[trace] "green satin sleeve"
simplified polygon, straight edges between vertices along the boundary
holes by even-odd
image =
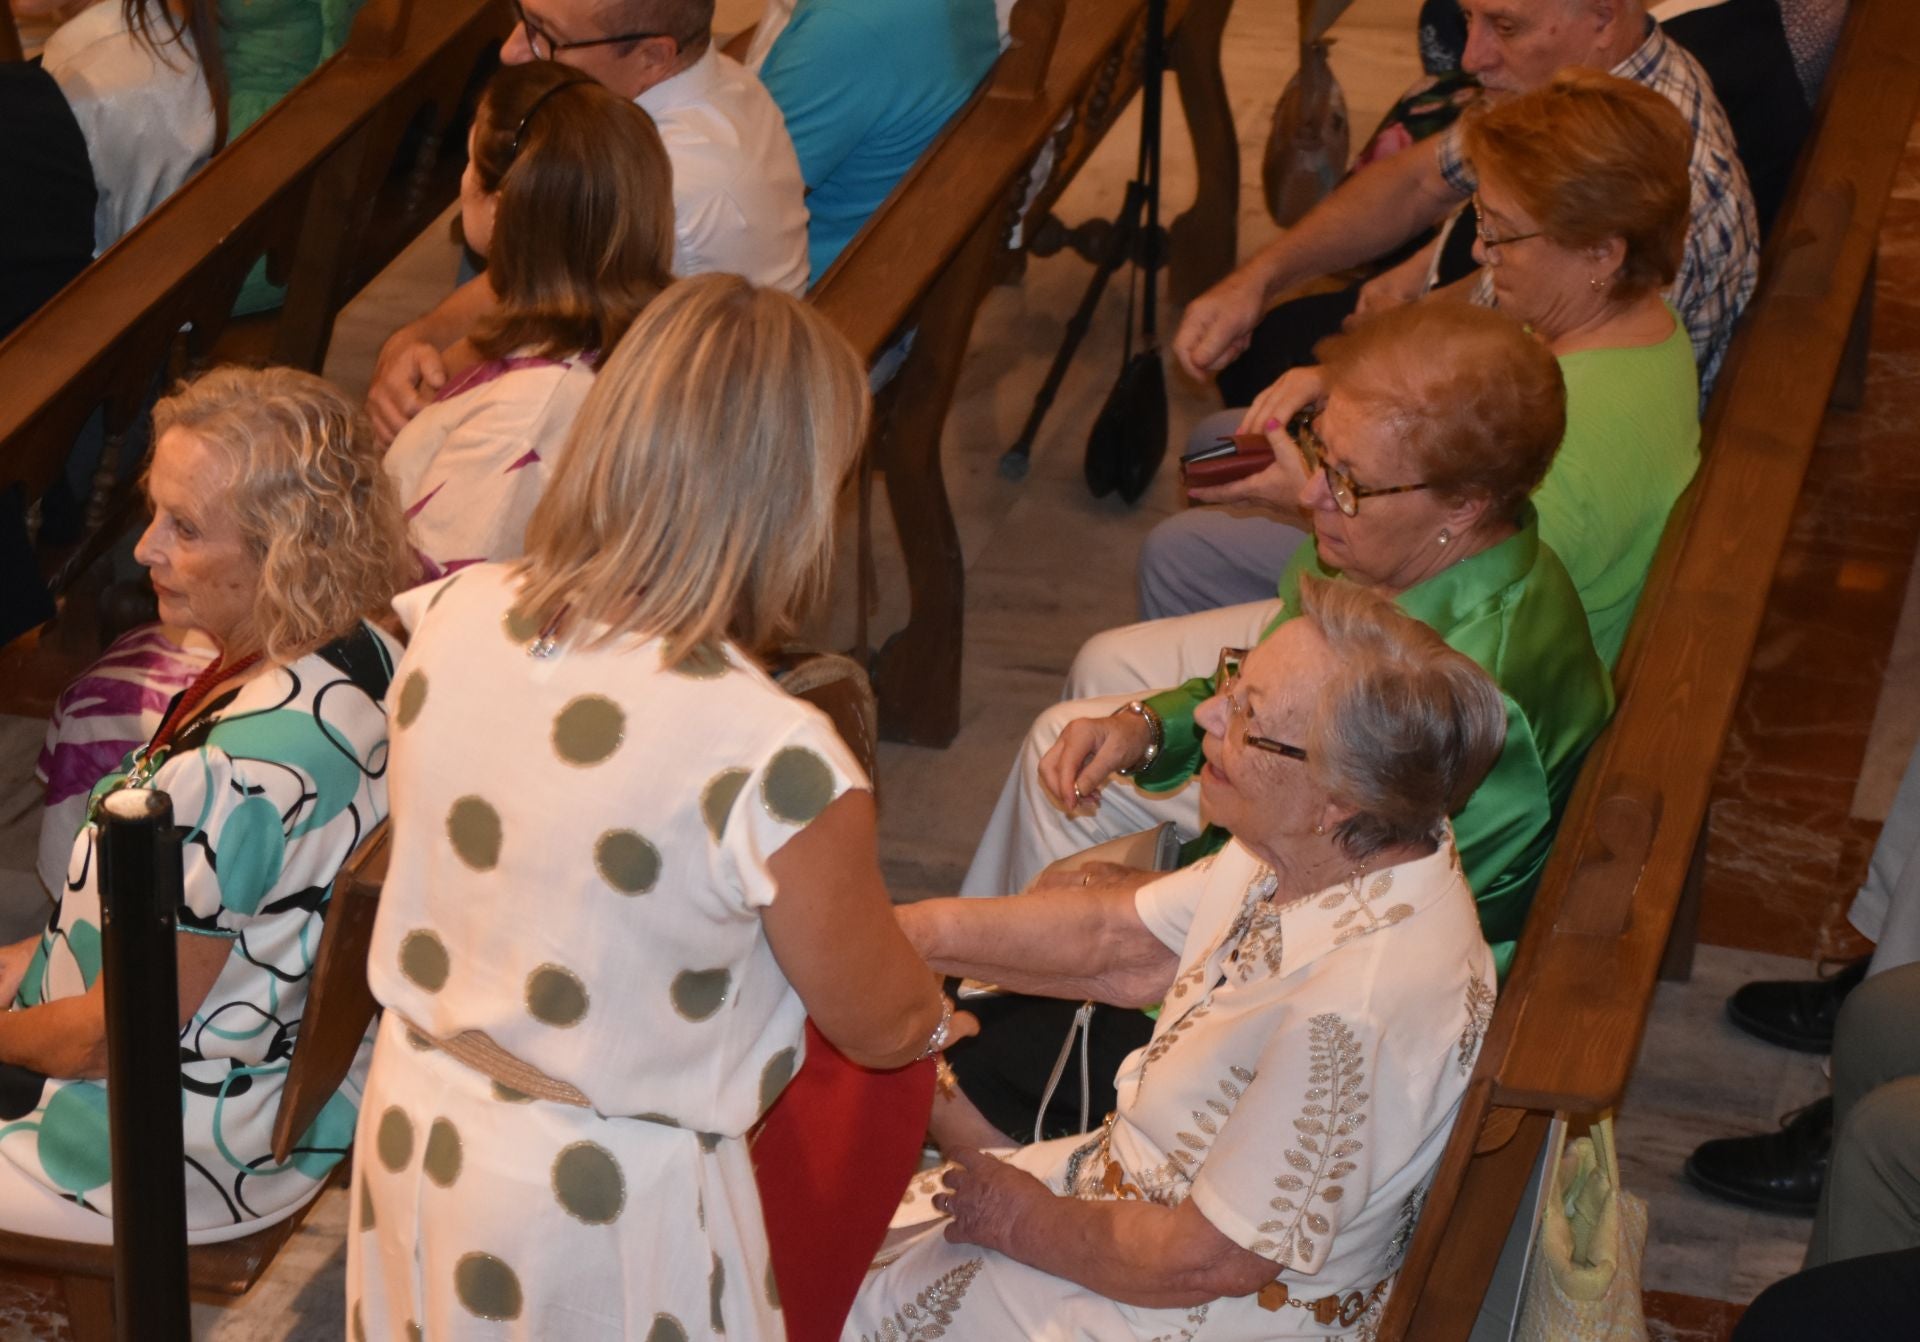
[[[1142,701],[1159,716],[1163,730],[1162,747],[1153,764],[1132,777],[1135,785],[1147,792],[1164,792],[1183,785],[1198,769],[1201,762],[1201,741],[1203,734],[1196,721],[1196,709],[1215,692],[1211,677],[1196,677],[1174,688],[1153,695]]]
[[[1526,921],[1527,912],[1553,840],[1554,814],[1546,773],[1532,728],[1514,698],[1504,695],[1507,713],[1507,736],[1501,753],[1484,781],[1453,820],[1456,844],[1469,887],[1473,890],[1483,933],[1494,953],[1497,970],[1504,976]]]

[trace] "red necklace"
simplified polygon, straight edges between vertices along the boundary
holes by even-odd
[[[260,660],[260,653],[254,652],[229,665],[218,659],[202,671],[176,699],[142,753],[144,759],[153,759],[170,744],[179,727],[191,720],[195,712],[217,685],[248,670]]]

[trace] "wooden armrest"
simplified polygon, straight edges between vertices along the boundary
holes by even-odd
[[[273,1130],[273,1158],[283,1164],[349,1073],[377,1007],[368,985],[366,967],[380,892],[390,856],[390,824],[384,820],[366,836],[335,877],[309,983],[308,995]]]

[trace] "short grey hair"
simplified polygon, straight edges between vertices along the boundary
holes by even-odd
[[[1302,578],[1299,615],[1314,622],[1329,644],[1338,666],[1322,689],[1307,745],[1310,770],[1335,802],[1355,810],[1337,829],[1337,839],[1348,856],[1361,861],[1392,847],[1438,841],[1445,818],[1463,808],[1502,752],[1506,733],[1505,697],[1491,676],[1471,659],[1447,646],[1435,630],[1406,614],[1380,594],[1347,582]]]
[[[654,31],[672,35],[684,50],[698,50],[710,40],[715,8],[715,0],[622,0],[620,11],[625,25],[631,31]]]

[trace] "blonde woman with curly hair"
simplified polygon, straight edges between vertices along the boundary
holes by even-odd
[[[393,741],[394,854],[369,957],[369,985],[385,1007],[364,1107],[347,1267],[353,1333],[395,1339],[422,1324],[439,1336],[670,1339],[785,1336],[746,1136],[802,1063],[804,1018],[856,1064],[890,1069],[927,1055],[965,1028],[896,924],[878,868],[871,786],[828,719],[772,682],[756,659],[790,630],[823,583],[837,493],[865,434],[866,374],[849,346],[813,309],[735,276],[682,279],[640,315],[599,375],[533,518],[521,563],[470,567],[398,601],[412,638],[398,672]]]
[[[145,483],[154,514],[134,553],[151,570],[163,620],[201,632],[215,649],[213,661],[171,703],[151,737],[96,785],[93,799],[124,787],[165,790],[186,836],[179,936],[180,1046],[189,1241],[202,1244],[240,1236],[297,1211],[351,1144],[361,1067],[326,1106],[283,1166],[271,1158],[271,1131],[289,1053],[296,1043],[328,888],[338,868],[386,811],[386,692],[398,648],[374,623],[410,570],[398,504],[360,412],[318,377],[290,370],[219,369],[183,387],[155,408],[155,449]],[[0,1019],[0,1231],[103,1244],[112,1236],[96,827],[90,816],[77,835],[45,933],[0,950],[0,992],[14,1007]]]

